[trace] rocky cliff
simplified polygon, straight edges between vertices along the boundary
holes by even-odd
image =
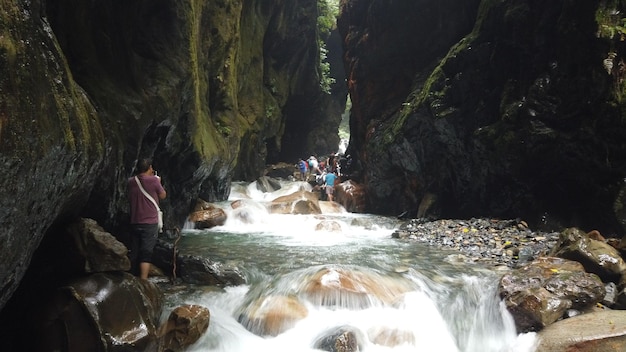
[[[348,88],[352,100],[350,153],[355,177],[366,185],[369,212],[407,216],[462,217],[478,216],[521,217],[535,225],[576,226],[621,235],[626,221],[624,179],[626,175],[626,128],[623,120],[625,67],[621,1],[579,2],[571,0],[539,1],[443,0],[435,1],[343,0],[338,36],[332,34],[328,44],[343,42],[346,82],[339,76],[330,96],[323,93],[319,85],[316,0],[163,1],[153,0],[118,2],[63,0],[0,1],[0,225],[0,308],[11,297],[43,238],[54,242],[55,228],[76,216],[91,217],[124,240],[128,213],[124,186],[138,157],[152,157],[170,197],[163,203],[168,229],[179,227],[198,197],[210,201],[227,198],[231,179],[256,179],[267,162],[286,161],[312,153],[325,154],[337,144],[328,135],[339,122],[328,116],[342,110],[342,98]]]
[[[348,0],[343,3],[338,25],[345,42],[345,62],[352,101],[350,152],[367,191],[369,212],[417,217],[521,217],[535,226],[579,226],[619,235],[624,233],[622,190],[626,173],[626,125],[624,121],[624,50],[621,2],[533,1],[528,0],[500,1],[413,1],[409,2]]]
[[[77,216],[94,218],[108,230],[124,240],[128,215],[125,184],[138,158],[151,156],[168,192],[168,198],[162,205],[166,214],[165,225],[171,229],[180,227],[198,197],[211,201],[227,198],[231,179],[254,179],[260,175],[268,159],[282,159],[327,151],[307,139],[317,125],[312,121],[325,120],[325,128],[339,125],[339,113],[334,121],[326,116],[329,97],[319,86],[319,50],[317,42],[317,0],[215,1],[196,0],[181,2],[154,0],[119,2],[60,0],[0,1],[0,205],[1,241],[0,272],[0,309],[12,295],[30,263],[32,255],[44,236],[55,237],[53,227]],[[298,131],[298,138],[288,137],[288,131]],[[298,129],[299,125],[312,126],[308,129]]]

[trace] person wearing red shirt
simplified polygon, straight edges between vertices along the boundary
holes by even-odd
[[[132,241],[131,258],[133,266],[136,268],[138,262],[139,274],[140,278],[147,279],[152,261],[152,257],[158,234],[158,211],[153,202],[146,197],[141,190],[136,180],[140,182],[145,191],[154,199],[157,204],[161,200],[166,198],[166,192],[161,183],[160,177],[156,176],[150,159],[140,159],[137,164],[136,171],[138,175],[128,178],[128,192],[130,204],[130,222],[132,233]]]

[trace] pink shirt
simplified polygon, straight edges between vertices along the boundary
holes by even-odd
[[[133,176],[128,181],[128,191],[130,203],[130,224],[154,224],[158,223],[158,214],[156,209],[152,202],[142,193]],[[138,178],[146,192],[148,192],[158,204],[159,200],[158,194],[164,192],[164,190],[158,177],[154,176],[143,176],[139,175]]]

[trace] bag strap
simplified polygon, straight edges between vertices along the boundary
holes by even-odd
[[[158,211],[160,211],[160,209],[158,205],[154,199],[142,186],[142,185],[137,176],[134,177],[141,191],[145,196],[147,198],[151,201],[157,210]]]

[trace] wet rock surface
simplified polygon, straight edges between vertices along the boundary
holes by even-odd
[[[559,238],[559,232],[540,232],[531,230],[524,221],[476,218],[465,220],[442,219],[438,220],[416,219],[409,220],[393,233],[391,237],[403,240],[413,241],[445,249],[457,250],[465,257],[466,261],[480,263],[487,265],[505,265],[511,268],[516,268],[541,256],[547,255],[556,244]]]

